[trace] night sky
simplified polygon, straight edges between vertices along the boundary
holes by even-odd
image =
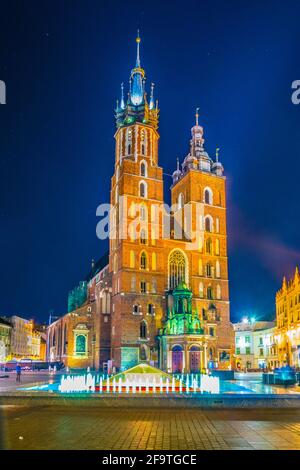
[[[127,86],[130,70],[134,66],[136,29],[140,28],[142,65],[146,71],[148,88],[154,80],[160,109],[160,164],[168,175],[175,170],[177,156],[182,161],[187,152],[196,107],[200,107],[200,124],[204,126],[206,148],[211,155],[220,147],[220,158],[225,168],[228,188],[228,226],[231,317],[234,322],[245,314],[271,320],[274,316],[274,297],[284,275],[290,276],[300,261],[300,227],[299,204],[300,164],[300,107],[291,103],[291,83],[300,78],[300,1],[267,1],[130,1],[55,0],[39,2],[0,1],[0,79],[7,83],[7,105],[0,105],[0,315],[16,314],[47,321],[50,309],[58,316],[67,310],[67,294],[89,271],[92,258],[98,259],[107,249],[107,243],[96,238],[96,208],[100,203],[109,202],[109,191],[114,162],[114,120],[113,111],[122,80]],[[171,179],[165,175],[165,189],[168,196]]]

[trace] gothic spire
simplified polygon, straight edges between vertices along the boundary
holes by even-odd
[[[137,51],[136,64],[135,68],[131,72],[132,83],[131,96],[131,101],[134,106],[138,106],[142,104],[144,100],[144,81],[145,73],[140,64],[140,43],[141,41],[138,30],[138,35],[136,39],[137,47]]]

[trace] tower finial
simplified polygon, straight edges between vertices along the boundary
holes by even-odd
[[[125,109],[124,94],[124,85],[122,81],[121,86],[121,96],[120,107],[121,109]]]
[[[216,162],[219,162],[219,152],[220,148],[216,148]]]
[[[137,36],[136,41],[137,45],[137,49],[136,66],[138,68],[140,68],[140,48],[139,46],[141,41],[139,33],[139,28],[137,31]]]
[[[199,114],[199,107],[197,107],[196,110],[196,115],[195,113],[196,121],[196,126],[200,125],[199,124],[198,122]]]
[[[151,83],[151,90],[150,99],[149,108],[152,109],[154,108],[154,83]]]

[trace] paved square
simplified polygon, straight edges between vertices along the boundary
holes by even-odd
[[[1,410],[1,447],[7,449],[95,449],[114,450],[131,449],[151,450],[224,449],[300,449],[300,410],[277,409],[253,410],[207,410],[185,409],[121,409],[65,407],[50,406],[44,407],[17,407],[3,406]]]

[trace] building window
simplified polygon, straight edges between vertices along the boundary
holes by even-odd
[[[213,194],[211,189],[210,188],[206,188],[204,192],[204,200],[205,204],[209,204],[212,205],[213,201]]]
[[[142,229],[140,233],[140,243],[144,245],[146,245],[147,238],[146,231],[145,229]]]
[[[169,289],[173,289],[177,286],[182,282],[187,282],[187,269],[186,260],[184,254],[179,250],[175,250],[170,254],[169,259]]]
[[[147,166],[146,162],[142,161],[140,165],[140,172],[141,176],[146,177],[147,177]]]
[[[207,263],[206,268],[206,276],[208,277],[212,277],[212,267],[210,263]]]
[[[139,305],[135,304],[134,306],[133,304],[133,314],[140,314],[140,310]]]
[[[209,238],[206,242],[206,253],[208,254],[212,254],[212,242]]]
[[[139,194],[140,192],[140,197],[145,198],[147,197],[147,187],[146,183],[142,181],[141,183],[140,181],[140,189]]]
[[[135,253],[132,249],[130,252],[130,268],[134,268],[135,266]]]
[[[264,355],[264,351],[263,348],[260,348],[260,356],[263,356]]]
[[[140,289],[141,293],[146,293],[146,283],[145,281],[141,281],[140,285]]]
[[[147,350],[145,345],[141,345],[140,347],[139,356],[140,361],[146,361],[147,359]]]
[[[200,298],[203,298],[204,294],[204,287],[202,281],[199,285],[199,294]]]
[[[245,349],[246,353],[246,355],[250,355],[251,354],[251,350],[250,347],[246,347]]]
[[[217,291],[216,289],[217,295],[217,299],[220,300],[221,298],[221,289],[220,285],[217,285]]]
[[[184,197],[183,193],[180,193],[178,197],[178,208],[179,210],[183,208],[184,206]]]
[[[207,298],[211,300],[213,299],[213,289],[212,287],[208,287],[207,290]]]
[[[76,354],[79,355],[85,355],[86,353],[86,336],[84,335],[77,335],[76,340]]]
[[[239,355],[240,355],[240,349],[238,346],[236,349],[236,354]]]
[[[218,260],[216,263],[216,277],[219,278],[221,277],[220,268],[220,264]]]
[[[205,219],[205,231],[210,232],[212,232],[212,218],[209,216],[208,215]]]
[[[246,336],[245,339],[245,343],[250,343],[250,336]]]
[[[145,252],[142,252],[140,260],[140,268],[144,270],[147,269],[147,257]]]
[[[145,321],[143,320],[140,325],[140,338],[142,339],[146,339],[147,337],[147,325]]]
[[[215,331],[213,327],[210,327],[209,330],[209,335],[213,337],[214,335],[215,337]]]
[[[140,220],[142,221],[146,221],[147,219],[147,210],[144,204],[141,204],[140,207]]]
[[[149,303],[148,306],[148,314],[150,315],[154,315],[155,311],[155,308],[153,304]]]
[[[152,270],[154,270],[155,272],[157,264],[156,261],[156,253],[152,253]]]

